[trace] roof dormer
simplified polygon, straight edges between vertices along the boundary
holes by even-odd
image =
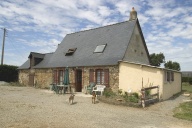
[[[30,59],[30,68],[40,63],[43,59],[45,55],[45,54],[38,53],[32,52],[31,52],[28,58]]]

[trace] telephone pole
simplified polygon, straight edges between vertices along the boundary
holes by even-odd
[[[3,65],[4,54],[4,50],[5,38],[6,31],[7,31],[5,27],[3,30],[4,32],[3,37],[2,50],[1,65]]]

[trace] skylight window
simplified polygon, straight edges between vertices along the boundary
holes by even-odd
[[[94,53],[103,53],[104,50],[107,44],[102,44],[104,45],[98,45],[95,50]]]
[[[69,56],[73,55],[77,48],[72,48],[74,49],[69,49],[67,53],[65,53],[65,56]]]

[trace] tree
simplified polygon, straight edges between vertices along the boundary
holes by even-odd
[[[151,65],[156,66],[158,66],[158,68],[161,64],[162,63],[166,62],[165,61],[165,57],[163,53],[156,54],[154,53],[152,54],[150,54]]]
[[[166,68],[175,70],[180,71],[180,64],[177,62],[173,62],[169,60],[169,61],[164,64],[165,69]]]
[[[17,68],[19,68],[17,66],[7,65],[0,65],[0,81],[13,82],[17,81],[18,79],[18,72]]]

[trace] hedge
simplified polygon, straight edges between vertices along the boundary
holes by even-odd
[[[187,82],[191,84],[192,86],[192,77],[182,77],[182,82]]]
[[[17,68],[19,68],[17,66],[7,65],[0,65],[0,81],[10,82],[14,82],[18,81],[18,72]]]

